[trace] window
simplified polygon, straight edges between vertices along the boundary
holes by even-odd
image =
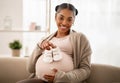
[[[42,37],[46,35],[47,31],[46,33],[48,27],[47,26],[47,11],[48,13],[47,7],[48,5],[47,0],[23,0],[23,30],[28,30],[32,29],[30,27],[32,23],[34,27],[35,24],[35,26],[39,26],[40,30],[40,33],[39,31],[37,32],[29,32],[23,33],[23,45],[24,43],[23,51],[24,55],[23,53],[24,56],[29,56],[35,47],[38,42]]]

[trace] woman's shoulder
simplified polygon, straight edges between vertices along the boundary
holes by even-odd
[[[71,36],[71,40],[76,40],[74,41],[82,42],[80,43],[84,45],[87,44],[89,45],[89,40],[85,34],[81,32],[75,32],[77,31],[73,32]]]
[[[71,35],[79,37],[86,37],[86,35],[84,33],[73,30],[71,31]]]

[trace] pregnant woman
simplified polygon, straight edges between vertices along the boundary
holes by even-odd
[[[31,77],[28,79],[23,80],[16,83],[84,83],[87,78],[89,77],[90,73],[91,66],[90,65],[91,47],[90,48],[89,42],[84,34],[75,31],[71,29],[72,25],[74,24],[75,18],[78,13],[78,11],[72,4],[68,3],[63,3],[61,4],[56,6],[55,11],[56,11],[55,15],[55,19],[57,27],[57,31],[44,38],[38,43],[37,43],[36,47],[33,52],[29,59],[28,70],[31,74]]]

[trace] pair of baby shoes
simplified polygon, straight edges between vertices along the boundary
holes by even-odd
[[[60,50],[57,46],[56,48],[52,48],[51,50],[45,50],[43,54],[44,58],[43,56],[43,61],[49,63],[53,62],[54,61],[58,61],[62,59],[62,55],[60,54]]]

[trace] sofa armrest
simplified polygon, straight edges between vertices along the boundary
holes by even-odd
[[[109,65],[97,64],[92,64],[91,70],[91,74],[89,78],[87,80],[88,82],[86,83],[120,83],[120,67],[117,67]]]

